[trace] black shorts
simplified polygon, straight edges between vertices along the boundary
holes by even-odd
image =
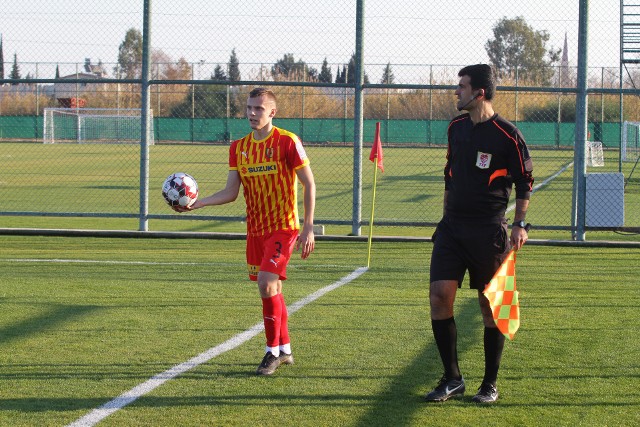
[[[460,288],[466,271],[469,271],[470,287],[474,289],[484,290],[508,254],[510,248],[510,244],[507,232],[507,225],[505,220],[480,224],[476,222],[467,220],[456,220],[445,217],[440,221],[432,238],[434,245],[431,258],[430,273],[430,282],[442,280],[457,280]]]

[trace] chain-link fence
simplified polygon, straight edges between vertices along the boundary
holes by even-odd
[[[102,2],[89,0],[57,2],[31,1],[6,5],[0,20],[0,84],[0,187],[3,191],[0,219],[8,227],[101,228],[136,228],[149,221],[153,230],[243,231],[244,204],[240,202],[183,215],[173,214],[159,195],[164,177],[179,171],[194,175],[203,194],[210,194],[225,186],[229,143],[251,131],[243,116],[247,94],[256,85],[269,85],[278,95],[278,111],[274,124],[298,134],[306,145],[317,183],[316,223],[326,225],[332,234],[357,233],[368,224],[373,184],[373,165],[367,160],[376,122],[381,122],[385,172],[377,175],[376,232],[425,236],[442,215],[443,171],[448,121],[457,114],[454,92],[461,66],[481,62],[493,64],[500,75],[494,109],[521,129],[533,156],[536,186],[527,218],[539,228],[569,239],[576,230],[576,198],[586,198],[581,225],[596,235],[596,230],[636,232],[640,229],[639,127],[640,117],[640,70],[634,60],[623,55],[625,19],[640,11],[622,1],[516,2],[501,0],[447,2],[403,0],[391,3],[378,0],[322,3],[285,0],[270,2],[268,11],[260,2],[192,2],[185,6],[163,0]],[[588,144],[583,148],[589,179],[580,173],[573,175],[580,113],[586,113]],[[587,109],[579,108],[579,36],[587,28],[586,63]],[[126,111],[150,109],[153,138],[140,148],[140,120],[133,122]],[[147,39],[150,62],[144,62]]]

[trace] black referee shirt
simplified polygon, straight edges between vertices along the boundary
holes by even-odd
[[[529,199],[534,181],[532,174],[533,166],[525,141],[521,133],[513,124],[496,114],[488,120],[474,125],[468,113],[457,117],[450,122],[448,129],[448,144],[447,159],[444,171],[445,177],[445,189],[449,192],[445,209],[447,215],[461,218],[494,219],[503,217],[508,203],[512,188],[515,183],[516,199]]]

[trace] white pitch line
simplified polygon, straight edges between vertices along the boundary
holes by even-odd
[[[240,265],[244,266],[244,264],[234,263],[212,262],[163,262],[141,261],[100,260],[66,259],[44,258],[40,259],[36,258],[10,258],[4,259],[0,258],[0,263],[4,262],[9,263],[58,263],[81,264],[94,264],[117,265],[126,265],[175,266],[236,266]],[[294,264],[290,264],[286,267],[293,270],[303,268],[331,268],[342,269],[348,267],[343,265],[331,264],[319,265],[314,263],[313,267],[308,267]]]
[[[86,427],[93,426],[108,416],[133,402],[142,396],[150,392],[164,383],[202,364],[207,362],[213,358],[238,347],[260,333],[265,328],[261,322],[224,342],[180,364],[174,366],[125,392],[119,396],[68,425],[66,427]],[[291,314],[326,294],[356,279],[367,271],[368,267],[361,267],[334,283],[323,288],[292,304],[288,309]]]
[[[94,260],[72,259],[36,259],[26,258],[22,259],[19,258],[15,259],[0,259],[0,262],[45,263],[77,263],[86,264],[129,265],[194,265],[222,265],[218,263],[179,262],[158,262],[136,261],[126,261],[104,260]]]
[[[533,187],[532,192],[533,193],[534,193],[539,190],[546,185],[556,178],[574,164],[573,163],[572,161],[564,166],[558,171],[554,174],[545,180],[541,183]],[[509,206],[505,212],[506,213],[508,213],[514,209],[516,205],[514,203]]]

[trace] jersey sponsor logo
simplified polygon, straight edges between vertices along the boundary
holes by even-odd
[[[247,264],[248,271],[249,275],[257,276],[260,270],[258,265]]]
[[[488,169],[490,166],[492,155],[493,154],[480,152],[478,150],[477,155],[476,166],[481,169]]]
[[[277,174],[278,170],[276,162],[268,162],[264,163],[260,163],[251,165],[243,166],[240,170],[241,175],[246,176],[253,176],[266,175]]]

